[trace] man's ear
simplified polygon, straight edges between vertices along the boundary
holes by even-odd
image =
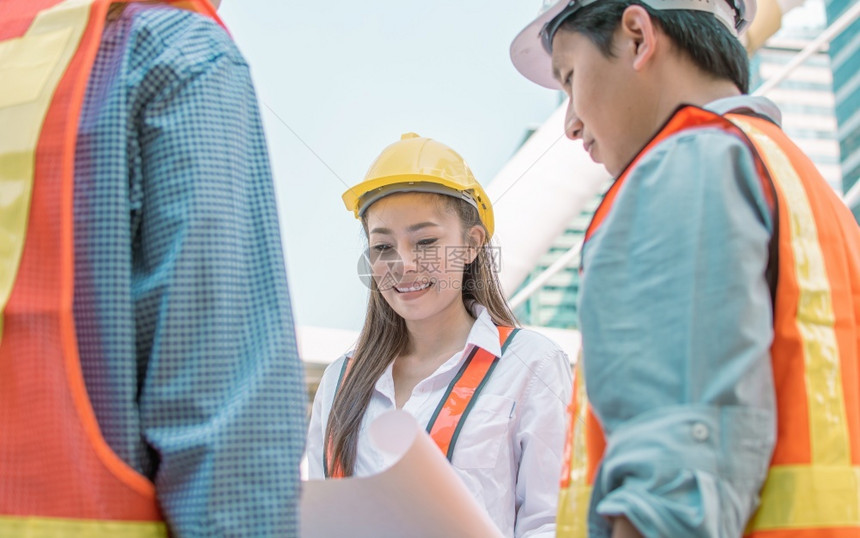
[[[626,8],[622,15],[618,31],[626,46],[629,46],[633,61],[632,65],[633,69],[638,71],[644,68],[653,57],[657,44],[657,35],[654,23],[646,9],[640,5],[633,5]]]
[[[481,226],[475,225],[468,231],[467,236],[469,247],[469,249],[466,263],[472,263],[477,256],[479,249],[483,246],[486,241],[486,230]]]

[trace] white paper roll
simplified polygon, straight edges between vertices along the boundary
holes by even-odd
[[[368,477],[328,480],[313,480],[304,483],[301,507],[302,538],[412,538],[502,538],[501,533],[456,474],[437,446],[409,413],[394,409],[377,418],[370,426],[371,439],[379,450],[391,456],[395,463],[382,473]]]

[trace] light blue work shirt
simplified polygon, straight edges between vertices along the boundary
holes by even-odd
[[[769,351],[772,339],[772,302],[766,276],[772,221],[750,149],[741,140],[718,129],[700,129],[671,136],[649,151],[629,174],[607,217],[583,249],[583,276],[580,303],[584,366],[588,397],[608,439],[605,455],[595,480],[589,515],[589,536],[604,537],[612,534],[607,516],[625,515],[646,537],[740,537],[757,506],[775,441],[776,407]],[[743,96],[716,101],[706,108],[718,113],[744,109],[779,121],[779,110],[767,99]]]

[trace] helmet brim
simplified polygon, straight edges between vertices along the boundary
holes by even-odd
[[[510,56],[513,64],[519,73],[529,80],[548,89],[561,90],[561,84],[553,77],[552,68],[552,59],[550,53],[543,48],[540,34],[544,26],[567,6],[567,2],[559,1],[548,10],[538,16],[517,35],[510,46]]]
[[[373,203],[388,195],[406,192],[418,192],[442,194],[456,198],[462,199],[477,209],[482,223],[487,231],[487,240],[492,237],[494,230],[494,215],[492,205],[486,192],[476,181],[468,187],[445,178],[440,174],[431,172],[424,174],[419,173],[406,175],[379,177],[364,181],[344,192],[342,198],[346,209],[354,213],[356,218],[360,218]]]

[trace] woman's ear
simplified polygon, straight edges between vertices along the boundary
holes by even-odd
[[[479,249],[485,244],[487,237],[486,230],[481,226],[475,224],[468,232],[466,238],[469,245],[469,249],[467,263],[472,263],[477,256]]]

